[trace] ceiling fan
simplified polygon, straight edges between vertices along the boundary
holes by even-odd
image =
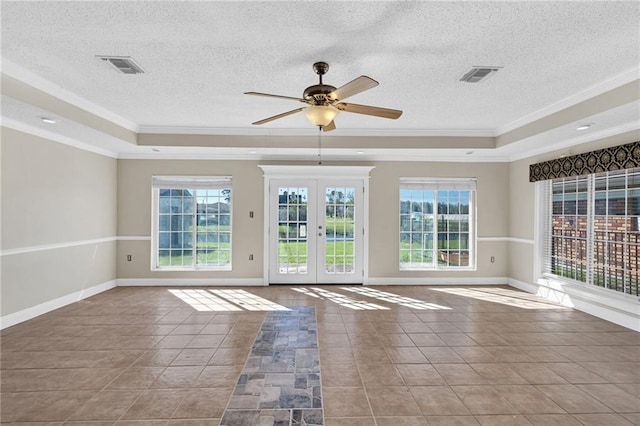
[[[397,119],[402,115],[403,111],[399,110],[342,102],[347,98],[377,86],[379,83],[371,78],[363,75],[338,88],[323,83],[323,75],[329,71],[329,65],[325,62],[317,62],[312,65],[314,70],[319,76],[319,84],[310,86],[305,89],[301,98],[256,92],[246,92],[244,94],[293,100],[308,104],[309,106],[299,108],[251,123],[255,125],[260,125],[303,111],[307,117],[314,125],[319,127],[325,132],[336,129],[334,119],[340,111],[343,111],[386,118]]]

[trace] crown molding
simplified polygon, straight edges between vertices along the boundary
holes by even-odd
[[[575,94],[516,120],[503,126],[498,127],[494,131],[494,136],[496,137],[521,127],[558,112],[575,105],[607,92],[623,85],[639,79],[640,77],[640,67],[636,67],[615,76]]]
[[[381,161],[404,162],[408,161],[421,162],[449,162],[460,163],[471,162],[475,163],[492,162],[512,162],[604,138],[640,129],[640,123],[633,121],[622,125],[587,134],[537,149],[527,150],[510,156],[499,154],[500,149],[493,149],[491,155],[463,155],[463,150],[458,154],[448,153],[443,155],[439,149],[427,150],[409,150],[405,153],[397,154],[398,150],[380,150],[363,154],[344,154],[323,149],[322,161],[345,161],[354,162]],[[266,152],[253,154],[240,152],[240,150],[215,152],[208,150],[185,152],[140,152],[118,153],[100,148],[84,142],[8,118],[2,117],[2,126],[86,151],[116,159],[139,160],[217,160],[262,161],[270,160],[279,161],[317,161],[318,153],[316,148],[300,149],[287,149],[285,154]]]
[[[18,65],[11,61],[4,58],[0,58],[0,65],[2,73],[34,88],[42,91],[63,101],[73,105],[97,116],[120,126],[128,130],[139,133],[139,126],[135,123],[115,113],[57,85],[46,79]]]
[[[79,149],[108,157],[117,159],[119,155],[115,152],[103,149],[87,143],[49,131],[41,129],[32,125],[21,122],[13,119],[2,117],[1,126],[46,139]]]
[[[511,162],[516,161],[535,156],[544,154],[558,150],[569,148],[582,144],[613,136],[640,129],[640,122],[633,121],[613,127],[608,128],[595,132],[583,135],[575,138],[564,140],[558,143],[549,145],[539,149],[534,149],[519,153],[508,157],[508,161]]]
[[[254,128],[250,127],[238,128],[226,128],[190,126],[162,126],[140,125],[138,133],[144,134],[167,134],[210,135],[239,136],[314,136],[318,134],[318,130],[312,127],[307,129],[295,128]],[[460,130],[446,129],[339,129],[328,133],[322,133],[323,138],[346,136],[393,137],[494,137],[494,130],[488,129],[464,129]]]
[[[138,134],[169,134],[192,135],[205,135],[234,136],[313,136],[318,134],[318,130],[313,128],[307,129],[301,129],[285,128],[281,129],[248,127],[240,128],[213,127],[201,126],[191,126],[165,125],[161,126],[149,125],[140,125]]]
[[[129,160],[218,160],[245,161],[318,161],[318,151],[314,148],[296,149],[294,153],[289,149],[283,149],[284,154],[265,152],[253,154],[238,152],[210,152],[205,151],[179,152],[168,153],[160,152],[122,153],[118,155],[118,159]],[[497,155],[483,156],[478,156],[459,154],[438,155],[437,149],[429,151],[410,150],[400,155],[392,155],[380,152],[360,155],[356,154],[343,154],[331,152],[326,152],[323,148],[321,158],[323,162],[331,161],[336,162],[370,162],[375,161],[398,162],[443,162],[466,163],[499,162],[509,162],[509,157]]]

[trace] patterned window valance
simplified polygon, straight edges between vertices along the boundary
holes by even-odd
[[[623,145],[599,150],[530,165],[529,181],[531,182],[596,173],[640,167],[640,141]]]

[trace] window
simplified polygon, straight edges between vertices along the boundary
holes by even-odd
[[[475,267],[474,249],[475,245],[475,201],[476,179],[432,179],[400,178],[400,269],[407,270],[471,269]]]
[[[153,176],[153,221],[152,244],[154,248],[152,256],[152,269],[179,269],[183,270],[204,269],[231,270],[231,179],[227,177],[194,177],[172,176]]]
[[[633,295],[639,295],[640,260],[640,168],[538,182],[543,198],[543,272],[549,274]]]

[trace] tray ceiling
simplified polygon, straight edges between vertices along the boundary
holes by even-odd
[[[339,86],[362,74],[375,78],[381,85],[351,98],[352,102],[404,110],[402,117],[396,121],[342,112],[336,119],[338,129],[332,137],[387,135],[396,136],[497,136],[638,78],[640,59],[640,2],[168,2],[96,2],[2,1],[2,72],[28,84],[55,89],[55,96],[82,100],[82,107],[138,133],[264,135],[288,134],[313,137],[315,131],[302,113],[253,128],[250,123],[300,106],[292,101],[244,96],[244,91],[259,91],[299,97],[305,87],[318,82],[311,65],[320,59],[331,64],[324,83]],[[33,123],[33,114],[43,114],[42,105],[10,92],[11,99],[3,103],[3,115],[13,122]],[[640,121],[637,103],[613,106],[624,109],[622,124],[618,114],[586,114],[581,120],[599,119],[600,131]],[[131,56],[146,72],[136,75],[122,74],[95,55]],[[476,65],[502,67],[492,78],[477,84],[459,82],[460,77]],[[566,120],[553,130],[564,138],[579,120]],[[128,144],[111,149],[116,153],[138,150]],[[567,126],[564,133],[557,128]]]

